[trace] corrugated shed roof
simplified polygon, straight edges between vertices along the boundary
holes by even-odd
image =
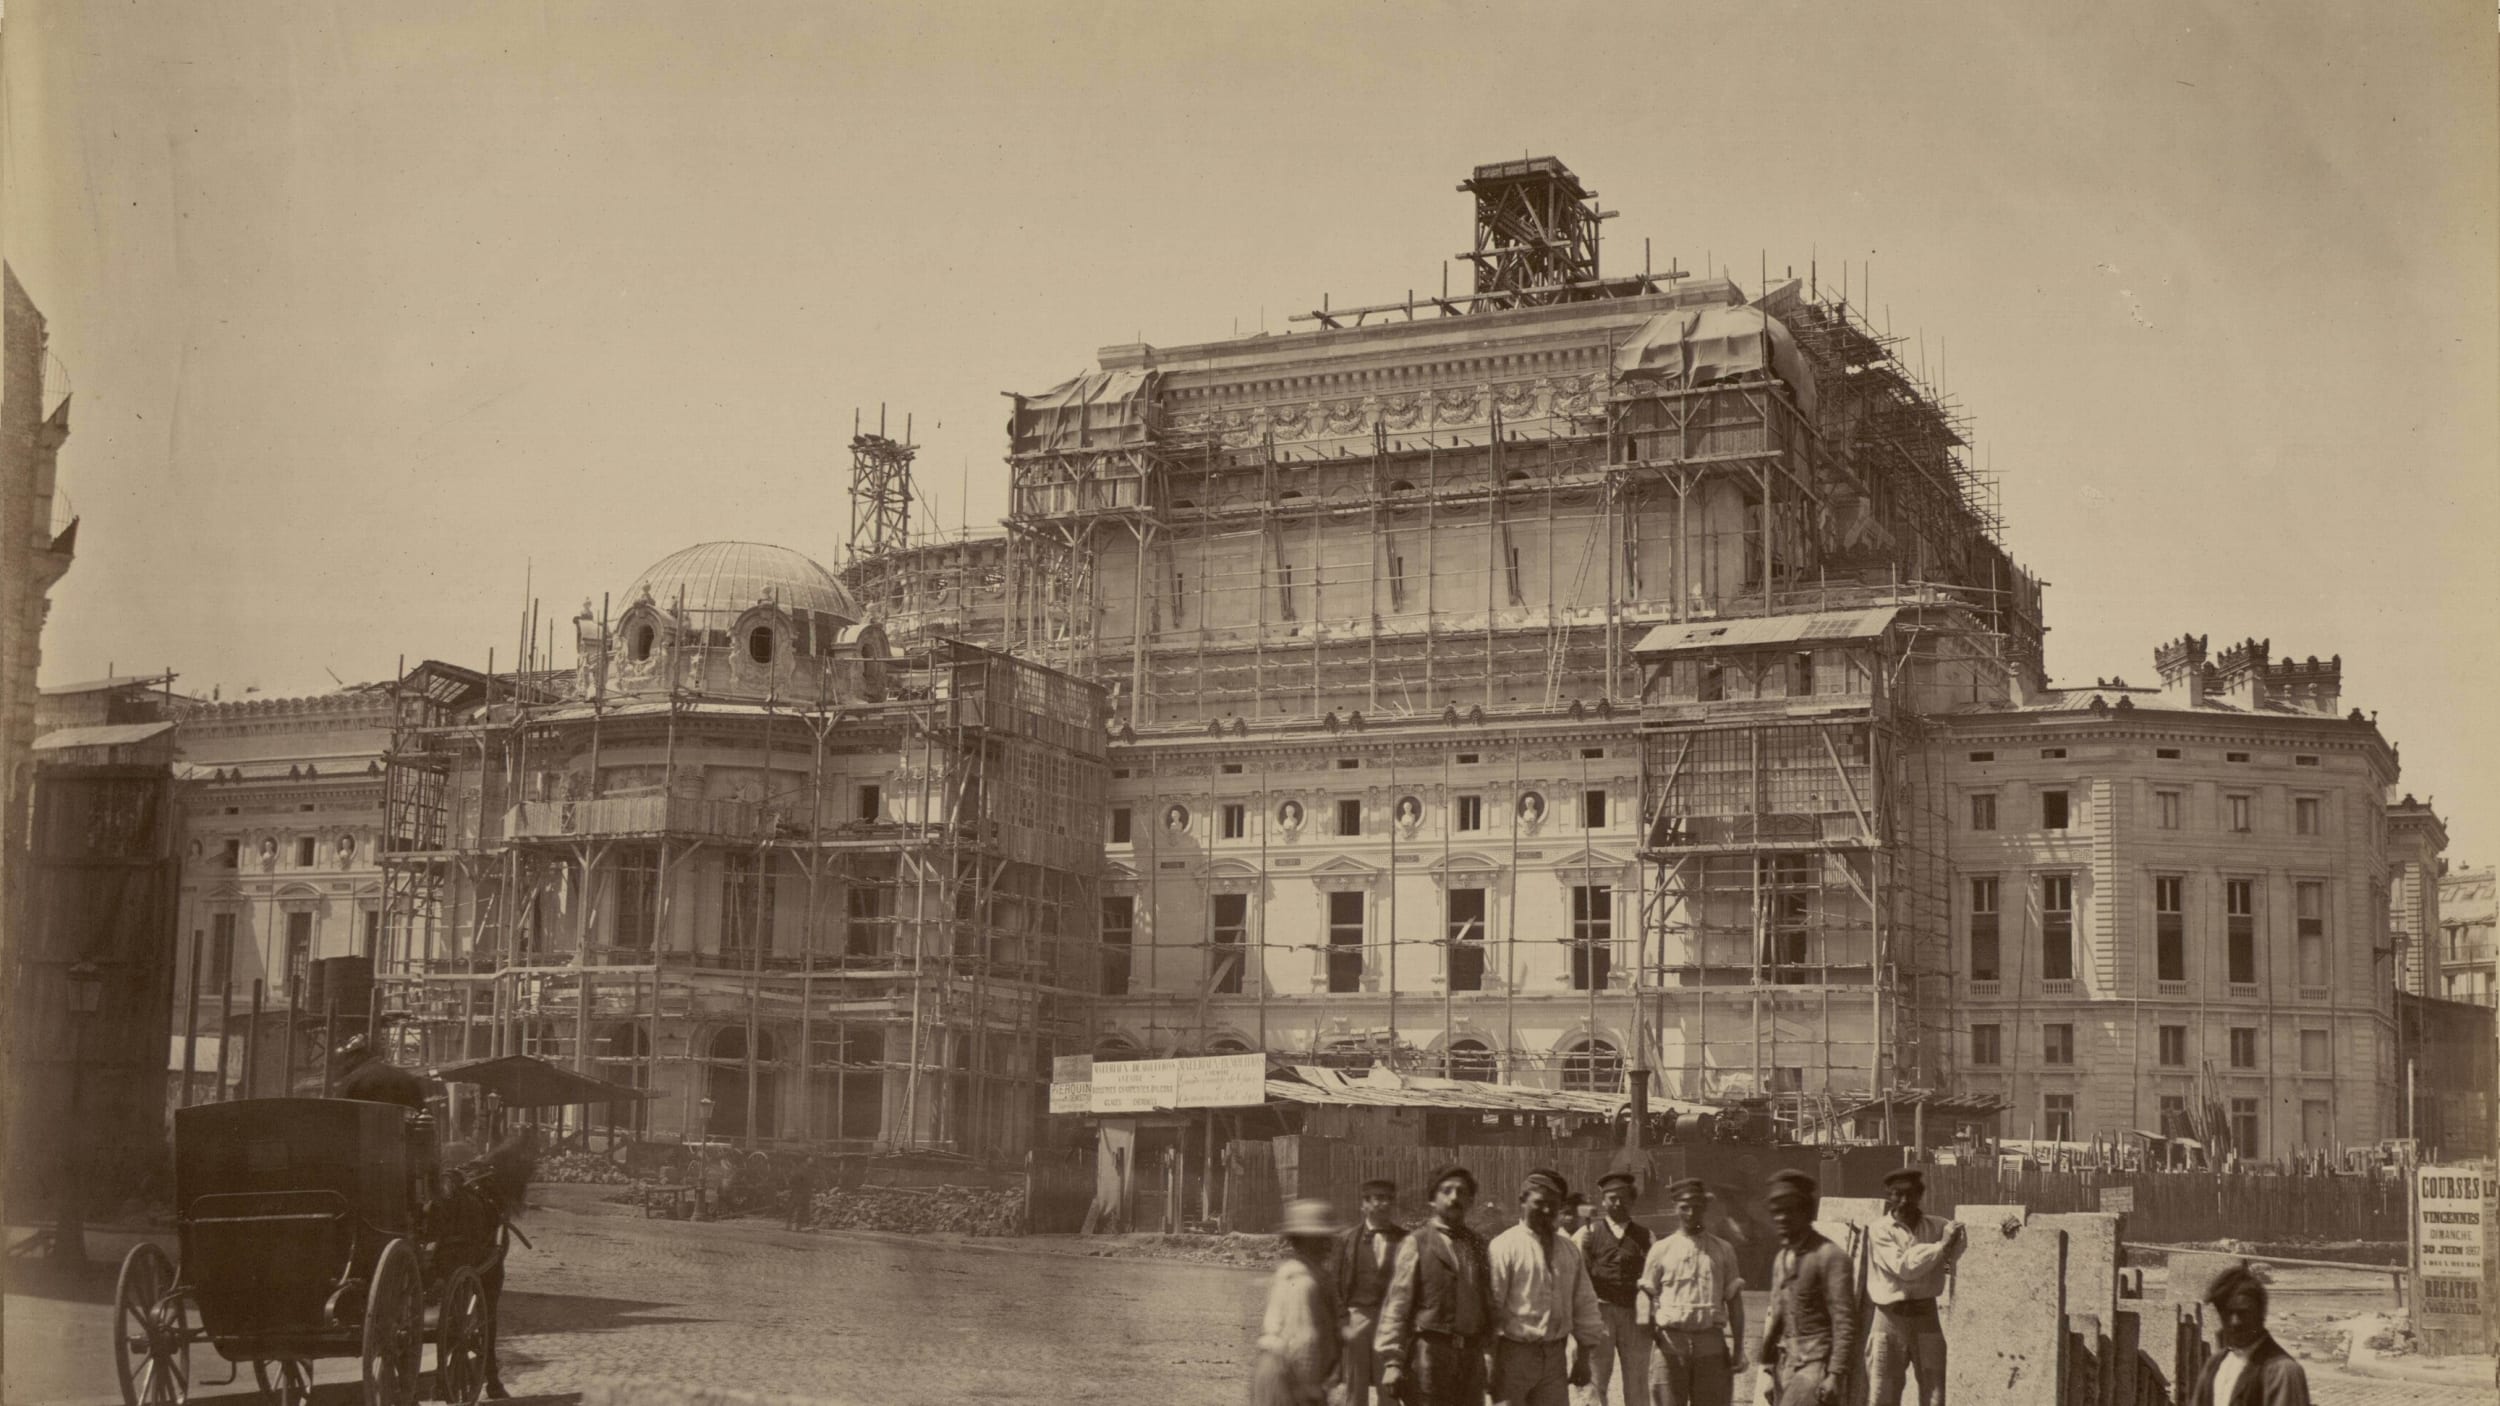
[[[1635,655],[1709,651],[1802,642],[1830,642],[1873,638],[1882,634],[1900,613],[1897,605],[1851,611],[1790,614],[1763,617],[1684,622],[1658,626],[1642,638],[1632,651]]]
[[[1266,1086],[1270,1102],[1436,1108],[1454,1111],[1491,1111],[1563,1113],[1612,1118],[1630,1103],[1625,1094],[1567,1091],[1510,1084],[1456,1080],[1398,1073],[1378,1068],[1354,1073],[1320,1066],[1293,1065],[1272,1067]],[[1712,1106],[1663,1098],[1651,1098],[1652,1111],[1673,1110],[1683,1115],[1716,1112]]]
[[[37,738],[32,744],[31,751],[45,751],[84,748],[126,746],[154,738],[172,730],[176,725],[169,721],[60,729]]]

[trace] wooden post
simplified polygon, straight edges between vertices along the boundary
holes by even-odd
[[[195,930],[192,946],[184,1023],[181,1107],[189,1107],[193,1102],[192,1087],[195,1073],[199,987],[202,953],[201,934]]]
[[[229,969],[221,993],[220,1016],[220,1038],[217,1063],[217,1101],[225,1101],[227,1097],[227,1080],[229,1053],[233,1040],[232,1014],[233,994]]]
[[[248,1099],[254,1096],[257,1082],[255,1065],[260,1059],[261,1030],[265,986],[265,979],[256,979],[253,984],[251,1007],[251,1025],[245,1052],[245,1060],[242,1070],[242,1097]]]

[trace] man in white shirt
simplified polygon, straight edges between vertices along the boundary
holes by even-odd
[[[2226,1269],[2209,1282],[2203,1299],[2214,1307],[2220,1320],[2218,1339],[2221,1350],[2210,1359],[2188,1406],[2311,1406],[2304,1370],[2264,1329],[2268,1292],[2244,1262]]]
[[[1494,1238],[1489,1247],[1491,1300],[1496,1334],[1491,1365],[1491,1393],[1498,1406],[1568,1406],[1569,1387],[1588,1383],[1591,1357],[1608,1346],[1607,1332],[1595,1293],[1576,1245],[1558,1230],[1557,1219],[1569,1189],[1558,1173],[1539,1169],[1525,1177],[1520,1202],[1523,1219]],[[1568,1351],[1574,1339],[1580,1348],[1575,1359]]]
[[[1655,1334],[1650,1380],[1656,1406],[1730,1406],[1733,1394],[1733,1364],[1741,1359],[1744,1331],[1742,1281],[1732,1246],[1705,1228],[1709,1191],[1699,1178],[1686,1178],[1668,1190],[1679,1217],[1677,1228],[1654,1244],[1643,1267],[1636,1312]]]
[[[1968,1245],[1964,1226],[1923,1214],[1924,1172],[1905,1166],[1886,1175],[1887,1214],[1870,1225],[1867,1296],[1874,1313],[1866,1344],[1870,1406],[1899,1406],[1910,1368],[1916,1367],[1920,1406],[1944,1406],[1947,1347],[1937,1305],[1947,1277]]]

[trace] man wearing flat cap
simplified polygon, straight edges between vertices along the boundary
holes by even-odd
[[[1814,1178],[1798,1171],[1781,1171],[1770,1179],[1766,1207],[1783,1244],[1774,1260],[1772,1293],[1759,1358],[1774,1374],[1776,1406],[1833,1406],[1842,1399],[1843,1384],[1859,1346],[1856,1286],[1847,1254],[1813,1228],[1819,1193]]]
[[[1640,1317],[1653,1333],[1656,1348],[1650,1378],[1655,1406],[1730,1406],[1733,1394],[1733,1366],[1741,1357],[1744,1327],[1741,1277],[1733,1247],[1705,1228],[1710,1192],[1700,1179],[1687,1177],[1668,1188],[1679,1219],[1675,1228],[1656,1242],[1645,1264],[1640,1289]]]
[[[1493,1399],[1501,1406],[1567,1406],[1570,1386],[1587,1384],[1593,1355],[1608,1347],[1607,1327],[1577,1245],[1559,1230],[1557,1218],[1570,1189],[1558,1173],[1540,1169],[1525,1176],[1520,1195],[1521,1220],[1494,1238],[1489,1249],[1496,1338],[1491,1369]]]
[[[1886,1175],[1887,1214],[1869,1226],[1870,1250],[1867,1296],[1873,1311],[1866,1342],[1870,1406],[1899,1406],[1908,1374],[1914,1367],[1919,1385],[1919,1406],[1944,1406],[1947,1348],[1937,1307],[1946,1278],[1968,1244],[1964,1226],[1922,1213],[1924,1178],[1918,1167],[1901,1167]]]
[[[1340,1388],[1333,1396],[1339,1406],[1369,1406],[1377,1372],[1374,1347],[1381,1306],[1387,1291],[1397,1247],[1408,1232],[1392,1218],[1396,1188],[1393,1181],[1375,1178],[1360,1186],[1361,1221],[1340,1235],[1335,1258],[1338,1294],[1344,1315],[1345,1348],[1340,1367]]]
[[[1649,1380],[1649,1336],[1639,1320],[1636,1303],[1642,1271],[1651,1247],[1652,1234],[1631,1217],[1638,1190],[1637,1177],[1622,1170],[1600,1176],[1598,1210],[1572,1236],[1588,1272],[1611,1342],[1611,1349],[1597,1353],[1591,1361],[1590,1382],[1577,1396],[1588,1406],[1606,1406],[1610,1383],[1620,1367],[1623,1406],[1637,1406]]]
[[[1483,1406],[1493,1320],[1487,1245],[1466,1222],[1477,1191],[1476,1178],[1465,1168],[1452,1166],[1435,1175],[1430,1202],[1431,1216],[1400,1243],[1382,1303],[1374,1343],[1384,1398],[1414,1406]]]
[[[2267,1290],[2245,1263],[2228,1267],[2209,1282],[2202,1299],[2215,1307],[2220,1319],[2219,1344],[2223,1350],[2209,1360],[2189,1406],[2311,1406],[2304,1369],[2266,1331]]]

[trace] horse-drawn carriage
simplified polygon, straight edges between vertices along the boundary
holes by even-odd
[[[265,1395],[287,1406],[307,1401],[317,1358],[358,1358],[367,1406],[407,1406],[416,1401],[425,1346],[433,1344],[435,1395],[464,1406],[482,1399],[494,1377],[495,1316],[510,1229],[505,1208],[519,1197],[519,1177],[492,1158],[442,1170],[432,1118],[397,1105],[344,1099],[280,1098],[222,1102],[180,1109],[175,1116],[175,1189],[180,1259],[145,1241],[129,1253],[120,1270],[114,1309],[114,1359],[126,1404],[183,1402],[190,1392],[189,1349],[204,1341],[232,1364],[250,1363]]]

